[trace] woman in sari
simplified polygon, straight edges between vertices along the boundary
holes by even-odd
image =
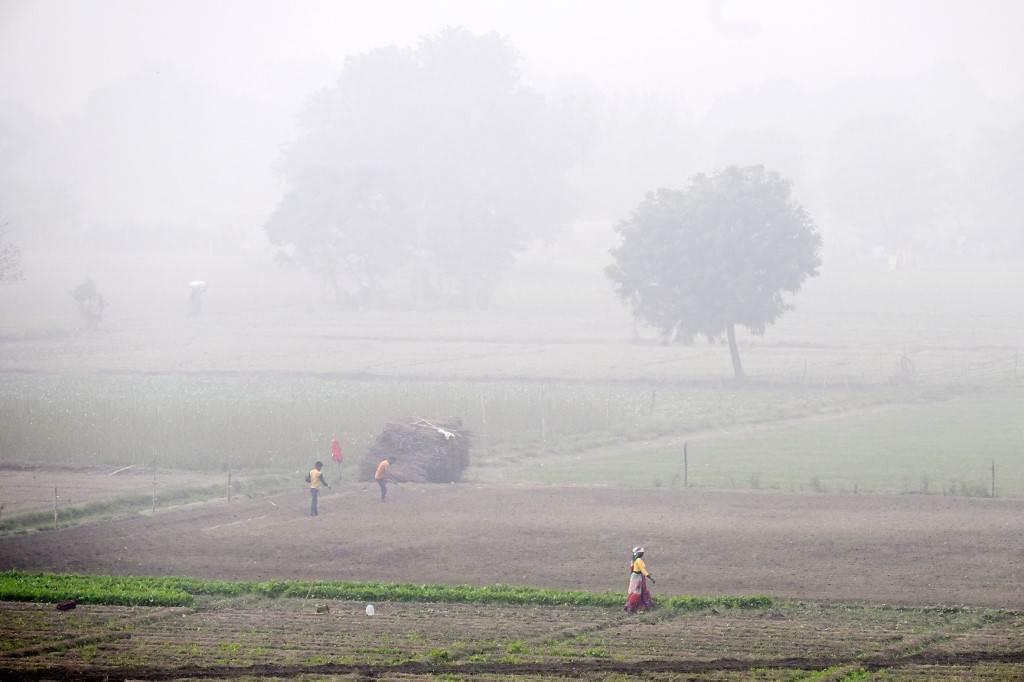
[[[624,611],[633,613],[639,610],[646,610],[654,607],[654,603],[647,585],[648,579],[653,585],[655,581],[648,571],[643,559],[644,547],[635,547],[632,552],[633,556],[630,566],[630,579],[628,589],[628,596]]]

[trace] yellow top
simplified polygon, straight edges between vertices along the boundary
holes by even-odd
[[[310,488],[317,489],[320,487],[322,475],[321,471],[315,468],[314,468],[309,472]]]
[[[644,562],[642,558],[638,557],[633,560],[631,567],[631,572],[641,573],[645,576],[649,575]]]
[[[390,467],[390,462],[386,459],[380,462],[376,470],[375,474],[374,479],[379,481],[386,477],[387,474]]]

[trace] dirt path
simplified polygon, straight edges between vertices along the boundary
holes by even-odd
[[[0,568],[128,574],[179,574],[216,578],[267,579],[277,577],[483,584],[501,583],[588,590],[624,590],[629,547],[645,544],[658,592],[696,594],[767,594],[782,598],[921,604],[956,604],[1024,608],[1024,500],[907,495],[828,495],[672,489],[626,490],[595,487],[537,487],[493,485],[403,486],[395,488],[387,505],[378,504],[374,487],[350,483],[321,498],[321,516],[306,518],[307,494],[302,490],[272,498],[210,503],[163,514],[0,539]]]

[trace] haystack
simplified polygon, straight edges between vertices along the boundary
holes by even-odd
[[[397,456],[398,460],[392,467],[392,475],[400,481],[447,483],[459,481],[469,464],[470,436],[457,417],[443,421],[439,420],[415,419],[405,423],[388,423],[367,453],[361,468],[364,480],[372,479],[377,465],[380,460],[390,455]]]

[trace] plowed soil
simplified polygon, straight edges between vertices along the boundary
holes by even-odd
[[[375,617],[364,616],[362,604],[332,600],[328,613],[314,613],[313,603],[298,599],[262,600],[208,601],[191,610],[86,606],[61,614],[48,605],[0,603],[0,618],[36,632],[50,644],[0,653],[0,675],[5,679],[189,679],[346,677],[392,679],[492,679],[521,680],[551,678],[620,679],[624,677],[686,679],[795,679],[809,672],[830,669],[835,680],[857,670],[880,671],[896,679],[935,679],[955,675],[1016,680],[1024,662],[1024,652],[1000,647],[997,643],[1019,637],[1019,614],[971,609],[934,610],[792,604],[751,611],[654,612],[637,618],[610,608],[382,603]],[[87,627],[93,633],[88,642],[70,638]]]
[[[0,539],[0,568],[121,574],[178,575],[231,579],[291,578],[455,583],[477,585],[500,583],[567,589],[624,590],[630,547],[645,544],[657,592],[696,594],[765,594],[780,598],[924,605],[945,604],[1024,608],[1024,500],[911,495],[798,494],[677,489],[625,490],[597,487],[538,487],[462,484],[393,486],[387,505],[378,502],[376,486],[352,483],[339,485],[321,496],[319,517],[307,517],[308,494],[299,483],[294,491],[272,497],[211,502],[160,513]]]

